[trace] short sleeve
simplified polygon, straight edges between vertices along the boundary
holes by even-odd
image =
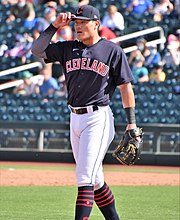
[[[119,85],[133,81],[133,76],[127,60],[127,58],[123,50],[121,50],[123,49],[119,50],[117,55],[116,56],[115,61],[113,65],[113,75],[114,81],[116,85]]]

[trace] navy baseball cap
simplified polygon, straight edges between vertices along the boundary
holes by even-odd
[[[84,20],[100,20],[100,15],[99,10],[94,7],[90,5],[82,5],[84,6],[80,6],[76,12],[75,17],[72,18],[73,21],[77,19]]]

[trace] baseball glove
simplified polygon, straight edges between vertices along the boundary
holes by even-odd
[[[138,128],[130,130],[125,131],[125,132],[119,144],[115,150],[113,152],[112,156],[118,160],[121,163],[125,165],[132,165],[136,162],[139,157],[141,153],[143,138],[143,129],[138,127]]]

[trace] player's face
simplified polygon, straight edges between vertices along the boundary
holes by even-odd
[[[93,37],[96,32],[97,34],[97,21],[93,21],[79,20],[77,19],[75,22],[75,29],[78,40],[79,40],[83,42],[87,42],[88,40],[90,41]]]

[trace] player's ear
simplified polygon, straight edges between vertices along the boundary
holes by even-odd
[[[98,19],[96,22],[95,20],[95,25],[96,23],[95,27],[98,31],[100,25],[100,21]]]

